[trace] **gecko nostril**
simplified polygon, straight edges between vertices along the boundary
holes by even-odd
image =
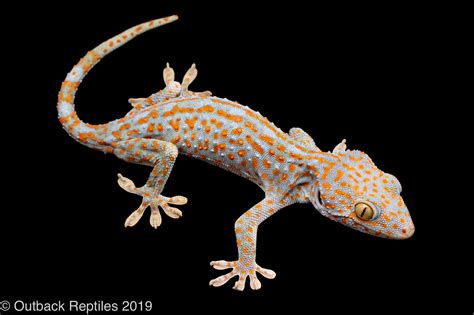
[[[407,233],[407,230],[406,229],[402,229],[402,233],[405,234]]]

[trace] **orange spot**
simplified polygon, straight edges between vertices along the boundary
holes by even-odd
[[[208,133],[211,131],[211,127],[210,126],[206,126],[205,128],[205,132]]]
[[[232,133],[233,133],[238,135],[242,133],[242,128],[235,128],[237,129],[233,129]]]
[[[276,154],[275,153],[274,150],[270,149],[272,150],[269,150],[269,154],[272,155]]]
[[[138,119],[138,124],[143,124],[147,122],[148,122],[149,118],[148,120],[148,117],[143,117],[145,118]]]
[[[239,156],[241,157],[245,156],[246,152],[243,150],[239,150],[238,153]]]
[[[90,133],[80,133],[78,136],[80,141],[85,142],[87,142],[88,139],[95,140],[96,140],[96,136],[92,133],[88,132]]]
[[[235,158],[233,154],[231,152],[230,154],[229,152],[228,157],[230,160],[234,160]]]
[[[248,122],[245,123],[245,127],[246,127],[255,132],[259,131],[258,130],[252,123]]]
[[[322,185],[323,188],[327,190],[331,190],[332,186],[328,183],[326,182],[325,181]]]
[[[248,166],[247,165],[247,161],[246,160],[242,160],[241,162],[241,166],[244,167]]]
[[[259,137],[262,140],[268,143],[269,145],[273,145],[274,143],[274,139],[264,134],[260,134]]]
[[[325,180],[327,177],[331,169],[333,168],[334,164],[333,162],[331,165],[324,168],[322,177],[320,178],[323,180]]]
[[[157,130],[160,132],[164,131],[163,130],[163,126],[160,124],[157,125]]]
[[[172,142],[175,144],[180,141],[181,137],[178,135],[179,136],[175,136],[177,137],[173,139]]]
[[[286,160],[281,156],[279,155],[278,157],[277,155],[277,160],[281,163],[282,163]]]
[[[253,140],[250,135],[246,135],[248,136],[246,137],[247,141],[258,153],[263,154],[264,152],[263,148],[257,143],[253,141]]]
[[[170,126],[176,131],[178,131],[180,126],[179,121],[179,119],[176,119],[176,121],[172,120],[169,121]]]
[[[283,145],[279,144],[277,147],[277,149],[284,152],[286,149]]]
[[[138,134],[138,130],[134,129],[135,130],[131,130],[127,131],[127,135],[130,136],[136,135]]]
[[[215,110],[214,109],[213,107],[209,105],[204,105],[206,106],[203,106],[197,109],[196,111],[200,113],[206,112],[211,113]]]
[[[149,127],[148,125],[147,131],[151,133],[152,132],[154,131],[154,125],[153,124],[149,124]]]
[[[289,170],[290,172],[294,172],[295,168],[295,165],[294,164],[290,164],[289,166]]]
[[[119,142],[122,138],[122,134],[120,133],[121,132],[116,131],[112,132],[112,134]]]
[[[223,117],[224,117],[229,120],[237,122],[241,122],[243,121],[243,117],[238,115],[234,115],[227,113],[224,111],[219,109],[217,112],[217,114]]]
[[[344,173],[342,170],[337,170],[337,174],[334,180],[336,182],[338,182],[342,177]]]
[[[119,130],[123,130],[128,129],[130,128],[130,124],[126,123],[127,124],[123,124],[119,129]]]
[[[271,167],[271,164],[269,160],[264,160],[263,163],[264,167],[269,168]]]
[[[255,169],[257,169],[258,165],[258,161],[254,156],[252,159],[252,167]]]

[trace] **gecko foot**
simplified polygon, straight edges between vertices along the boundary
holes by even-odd
[[[246,279],[248,276],[250,279],[250,285],[251,289],[256,290],[261,289],[261,283],[258,279],[256,273],[259,273],[268,279],[273,279],[276,277],[276,273],[271,270],[263,268],[254,263],[252,267],[245,266],[239,261],[235,261],[231,262],[222,260],[218,261],[213,261],[209,264],[215,269],[220,270],[228,269],[232,268],[232,271],[226,274],[216,278],[210,281],[209,285],[211,286],[218,287],[224,285],[230,279],[237,275],[240,278],[236,282],[233,289],[240,291],[244,291]]]
[[[142,196],[143,198],[142,202],[138,209],[133,212],[125,221],[125,227],[133,227],[141,218],[148,205],[151,209],[150,224],[155,229],[161,225],[162,219],[158,207],[161,207],[168,216],[176,219],[182,216],[182,212],[178,209],[170,206],[169,204],[178,205],[183,205],[187,203],[187,198],[182,196],[166,197],[162,195],[156,195],[153,189],[147,186],[136,188],[134,182],[118,173],[118,182],[119,186],[128,192]]]

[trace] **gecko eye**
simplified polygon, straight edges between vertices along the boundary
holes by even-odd
[[[358,218],[362,220],[367,221],[372,220],[377,217],[377,213],[375,209],[370,205],[366,203],[362,202],[358,202],[355,206],[355,212]]]

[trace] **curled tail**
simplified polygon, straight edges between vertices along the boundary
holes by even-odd
[[[110,147],[104,140],[102,134],[107,131],[106,125],[93,125],[87,124],[81,121],[76,114],[74,102],[75,94],[79,86],[83,79],[96,63],[97,63],[104,57],[137,36],[147,31],[168,23],[178,20],[178,16],[174,15],[167,17],[150,21],[131,28],[112,38],[104,42],[89,52],[76,64],[63,82],[59,94],[57,107],[59,120],[70,136],[79,142],[87,146],[106,152],[112,151]]]

